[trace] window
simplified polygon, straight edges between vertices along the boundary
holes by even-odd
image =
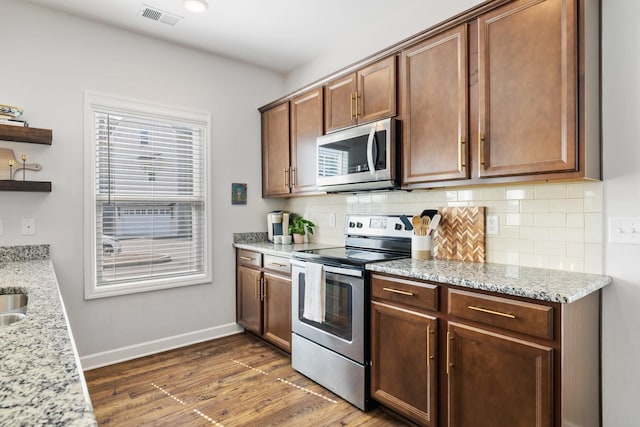
[[[189,112],[90,94],[85,94],[85,158],[87,175],[85,185],[86,205],[85,228],[87,247],[85,251],[85,298],[89,299],[166,288],[206,283],[211,281],[209,204],[207,186],[209,172],[208,145],[210,119],[208,114]]]

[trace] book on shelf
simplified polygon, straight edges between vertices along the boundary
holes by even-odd
[[[28,123],[24,120],[5,118],[0,118],[0,124],[2,125],[6,125],[22,127],[29,127]]]

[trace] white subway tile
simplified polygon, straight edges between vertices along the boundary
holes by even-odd
[[[604,215],[601,213],[585,213],[585,242],[590,243],[602,243],[604,240],[604,223],[603,225]]]
[[[457,195],[457,201],[469,201],[478,199],[476,192],[474,192],[474,190],[465,189],[467,190],[458,190]]]
[[[505,217],[506,225],[511,226],[534,226],[534,214],[520,214],[516,213],[514,214],[506,214]]]
[[[500,225],[499,235],[501,238],[505,238],[518,239],[519,237],[519,227],[515,227],[502,225],[501,227]]]
[[[585,212],[595,213],[596,212],[603,212],[603,186],[599,183],[589,183],[586,185],[584,199],[584,208]]]
[[[566,214],[554,213],[536,213],[534,217],[534,225],[542,227],[566,227]]]
[[[506,188],[505,193],[505,198],[508,200],[525,200],[534,198],[534,193],[533,186],[520,186],[516,187],[510,187]]]
[[[582,213],[568,213],[566,217],[566,226],[572,228],[584,228],[585,224],[584,218],[584,214]]]
[[[567,190],[566,184],[562,183],[556,184],[540,184],[534,186],[534,199],[562,199],[566,198]]]
[[[556,256],[566,256],[567,251],[565,242],[551,241],[536,241],[535,246],[535,252],[536,254]]]
[[[576,272],[583,272],[584,268],[584,262],[582,258],[562,257],[551,257],[549,267],[551,269],[558,270]]]
[[[505,244],[507,252],[528,253],[534,253],[535,245],[535,241],[531,240],[509,239],[505,239]]]
[[[549,212],[556,212],[575,213],[584,211],[584,201],[581,199],[553,199],[549,201]]]
[[[516,200],[500,200],[498,201],[492,201],[492,207],[493,211],[497,213],[516,213],[520,212],[520,201]]]
[[[567,198],[577,198],[582,199],[584,198],[585,186],[583,182],[577,182],[575,183],[568,183],[567,186]]]
[[[550,235],[550,241],[573,242],[584,242],[584,230],[579,228],[552,228]]]
[[[446,191],[446,200],[449,202],[457,201],[458,199],[458,191]]]
[[[549,200],[522,200],[520,203],[520,211],[523,213],[545,213],[549,212]]]
[[[549,256],[537,254],[521,254],[520,261],[519,265],[524,266],[530,267],[545,268],[549,268]]]
[[[585,244],[581,243],[567,243],[567,255],[568,257],[579,258],[584,258],[585,256]]]
[[[599,244],[587,243],[586,245],[585,243],[584,270],[585,273],[596,274],[603,274],[604,255],[603,254],[603,245]]]
[[[520,239],[527,239],[539,241],[544,240],[549,240],[550,236],[550,232],[551,228],[545,227],[520,227]]]

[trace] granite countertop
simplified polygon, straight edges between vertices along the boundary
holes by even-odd
[[[546,301],[562,303],[571,303],[610,284],[613,280],[608,276],[537,268],[498,264],[439,260],[419,260],[408,258],[399,260],[367,264],[366,269],[375,272],[385,273],[412,279],[427,280],[447,284]],[[267,233],[236,233],[234,237],[234,247],[272,254],[286,256],[298,250],[324,248],[338,246],[317,243],[311,244],[277,245],[267,241]]]
[[[565,303],[571,303],[612,283],[611,277],[592,274],[570,272],[555,270],[499,264],[438,260],[418,260],[409,258],[372,264],[367,264],[366,269],[375,272],[386,273],[411,279],[417,279],[426,280],[476,289],[552,302]]]
[[[319,249],[323,248],[336,247],[341,245],[317,243],[287,244],[275,244],[268,241],[267,232],[259,232],[257,233],[234,233],[234,247],[242,249],[251,250],[272,255],[289,256],[294,252],[309,249]]]
[[[36,425],[59,426],[95,426],[96,422],[63,303],[60,294],[54,269],[49,257],[49,245],[0,247],[0,294],[24,293],[28,295],[26,318],[10,325],[0,327],[0,426],[31,426]]]

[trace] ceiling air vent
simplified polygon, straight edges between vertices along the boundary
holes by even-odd
[[[170,13],[154,7],[144,4],[143,4],[139,14],[144,17],[152,20],[157,21],[170,25],[174,26],[180,20],[184,18]]]

